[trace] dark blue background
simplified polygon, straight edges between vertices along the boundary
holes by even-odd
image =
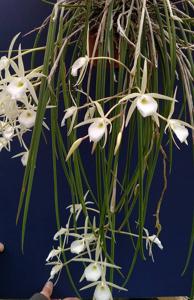
[[[32,293],[39,291],[49,274],[49,268],[44,266],[47,255],[53,244],[52,238],[56,230],[52,184],[51,154],[49,145],[42,143],[38,160],[27,230],[24,255],[20,252],[21,226],[16,227],[15,220],[23,172],[23,167],[18,159],[10,159],[11,156],[19,151],[16,144],[11,154],[4,151],[0,153],[0,240],[5,243],[6,251],[0,255],[0,297],[6,298],[10,297],[29,297]],[[164,251],[154,248],[155,264],[148,258],[146,262],[139,260],[128,286],[128,293],[122,293],[121,296],[138,297],[188,295],[190,291],[191,277],[194,264],[193,259],[188,271],[185,276],[181,277],[182,271],[187,253],[193,212],[193,174],[191,147],[181,145],[181,151],[175,149],[173,170],[168,182],[168,189],[163,202],[161,220],[164,227],[160,237],[164,246]],[[39,24],[50,11],[50,7],[38,0],[1,0],[0,15],[0,49],[6,49],[13,36],[18,32],[26,33]],[[65,275],[60,280],[55,289],[55,296],[74,295]],[[125,265],[130,255],[125,239],[120,239],[118,243],[118,259],[120,265]],[[162,177],[158,171],[154,179],[151,199],[158,198],[162,185]],[[60,204],[62,215],[69,200],[65,185],[60,191]],[[155,204],[150,209],[150,218],[146,221],[153,229],[154,221]],[[82,273],[82,266],[79,270],[72,265],[72,274],[78,279]],[[23,42],[23,47],[31,46],[31,38],[25,38]],[[88,291],[85,295],[90,296],[93,291]],[[59,178],[61,173],[59,168]]]

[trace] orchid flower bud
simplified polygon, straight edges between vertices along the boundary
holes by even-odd
[[[8,140],[6,138],[2,137],[0,137],[0,151],[7,146],[8,142]]]
[[[63,264],[61,263],[59,264],[57,264],[51,269],[50,276],[49,280],[54,278],[55,275],[59,272],[60,272],[63,267]]]
[[[62,228],[58,231],[57,231],[53,238],[54,240],[58,240],[58,236],[59,238],[60,236],[65,234],[69,231],[68,230],[67,228]]]
[[[142,116],[145,117],[151,116],[155,114],[157,110],[158,106],[157,102],[150,96],[145,94],[137,98],[137,102],[136,104],[137,108]]]
[[[59,255],[62,251],[63,250],[59,247],[60,248],[56,249],[51,250],[51,251],[46,259],[47,262],[54,257]]]
[[[102,270],[99,264],[97,263],[92,263],[90,264],[85,268],[84,275],[87,281],[91,281],[93,282],[98,281],[102,274]]]
[[[71,253],[78,254],[84,251],[86,247],[85,244],[84,240],[83,239],[81,240],[76,240],[71,243],[70,249]]]
[[[71,75],[75,77],[78,75],[78,70],[86,67],[88,63],[88,58],[86,55],[85,57],[81,57],[76,60],[73,64],[71,70]]]
[[[14,133],[14,127],[10,126],[12,125],[6,124],[4,129],[3,130],[3,137],[8,140],[9,140],[13,137]]]
[[[73,106],[65,110],[65,114],[63,118],[61,123],[61,127],[63,127],[65,124],[66,119],[68,119],[70,117],[76,112],[77,108],[76,106]]]
[[[90,141],[97,143],[103,136],[105,134],[106,130],[106,124],[104,120],[102,119],[104,118],[98,118],[89,126],[88,131],[88,133]]]
[[[100,283],[96,286],[96,287],[93,297],[94,300],[110,300],[112,299],[112,295],[110,289],[107,284],[106,284],[102,282]]]
[[[172,129],[176,136],[182,144],[184,141],[187,145],[188,144],[187,142],[187,138],[189,134],[189,131],[188,130],[184,125],[180,124],[179,120],[169,120],[169,125],[171,129]]]
[[[36,117],[36,112],[33,110],[24,110],[20,115],[18,119],[19,123],[25,127],[28,128],[30,128],[34,126]]]
[[[14,78],[12,79],[7,87],[7,91],[10,95],[13,100],[20,100],[25,95],[27,88],[27,83],[23,78],[19,77],[18,78]]]
[[[22,155],[21,160],[21,162],[23,166],[26,166],[28,161],[29,153],[29,151],[27,151]]]
[[[5,69],[9,66],[9,60],[6,56],[2,56],[0,59],[0,71],[4,70]]]

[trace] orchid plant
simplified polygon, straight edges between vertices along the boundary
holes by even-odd
[[[117,0],[66,0],[54,1],[42,0],[51,6],[51,14],[37,30],[34,48],[25,50],[18,46],[19,34],[14,37],[10,45],[7,55],[0,58],[0,150],[15,151],[10,147],[13,140],[18,139],[22,149],[20,153],[14,153],[12,157],[21,157],[21,162],[25,169],[17,216],[17,222],[22,216],[22,249],[24,245],[26,225],[38,151],[44,127],[47,129],[46,134],[51,136],[52,143],[53,180],[57,227],[54,241],[59,245],[51,250],[46,260],[51,267],[50,279],[58,279],[64,267],[68,268],[70,262],[83,262],[84,271],[80,281],[86,280],[90,283],[81,289],[94,288],[93,300],[112,300],[112,289],[126,290],[125,286],[130,278],[138,255],[145,259],[144,250],[146,249],[154,262],[152,249],[154,244],[163,249],[159,236],[162,229],[160,218],[162,203],[167,186],[167,156],[171,170],[173,146],[184,151],[184,144],[192,143],[194,128],[193,116],[194,76],[193,44],[194,34],[192,26],[194,6],[193,0],[178,1],[162,0],[135,0],[129,1]],[[163,187],[158,203],[154,203],[156,212],[154,217],[156,232],[150,235],[146,225],[146,219],[151,216],[147,204],[151,201],[150,192],[157,164],[161,156],[163,160]],[[115,260],[116,241],[118,236],[129,237],[134,250],[131,254],[128,273],[124,275]],[[64,174],[64,180],[71,193],[71,201],[67,206],[65,224],[61,223],[58,202],[58,184],[57,161],[60,161]],[[39,41],[46,27],[48,28],[46,45],[39,47]],[[40,51],[44,52],[44,59],[40,66],[36,66],[36,54]],[[114,283],[115,271],[125,278],[124,283],[120,284]],[[31,69],[25,70],[24,56],[31,57]],[[186,267],[191,259],[194,232],[191,240]],[[88,170],[85,151],[93,168],[92,178]],[[25,135],[32,131],[30,146],[25,143]],[[69,271],[69,278],[76,292],[80,296]],[[137,223],[136,231],[132,231],[134,216]],[[51,117],[50,125],[46,120],[49,113]],[[73,256],[67,259],[65,254]],[[182,92],[182,99],[177,95]],[[61,118],[61,110],[65,112]],[[118,218],[119,213],[123,218]]]

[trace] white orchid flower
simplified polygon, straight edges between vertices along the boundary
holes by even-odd
[[[102,268],[101,281],[92,282],[92,283],[80,289],[81,290],[83,290],[96,286],[93,297],[93,299],[98,300],[111,300],[113,299],[112,296],[109,286],[113,287],[113,288],[125,291],[127,291],[128,290],[111,282],[107,282],[105,276],[106,278],[106,268],[105,266]]]
[[[82,240],[76,240],[71,243],[70,248],[71,253],[75,254],[79,254],[85,250],[86,248],[85,242],[84,239],[80,239]]]
[[[89,138],[90,142],[92,142],[96,143],[100,141],[100,140],[105,134],[107,130],[107,125],[104,119],[102,118],[96,118],[93,123],[89,126],[88,131]]]
[[[145,117],[152,116],[157,125],[159,125],[158,117],[157,114],[158,104],[155,99],[161,100],[165,100],[176,101],[174,98],[159,94],[155,93],[146,93],[147,83],[147,60],[145,59],[144,63],[143,74],[140,92],[130,94],[122,98],[119,102],[120,103],[128,101],[132,99],[134,99],[132,102],[127,115],[126,120],[125,126],[127,126],[134,111],[137,108],[141,115],[145,118]]]
[[[36,113],[35,111],[31,109],[26,109],[28,110],[24,110],[19,116],[18,120],[20,124],[26,128],[28,128],[28,129],[34,126],[36,118]]]
[[[153,116],[156,112],[158,108],[158,105],[156,101],[150,96],[146,94],[136,98],[137,101],[136,106],[140,113],[144,118],[149,116]]]
[[[19,100],[23,98],[26,94],[26,92],[28,87],[27,82],[23,79],[25,78],[15,78],[13,77],[10,82],[6,89],[6,90],[11,97],[12,100]]]
[[[91,281],[93,282],[99,280],[99,278],[100,278],[102,274],[102,270],[101,266],[98,263],[94,262],[96,263],[91,263],[85,268],[84,273],[84,277],[85,277],[87,281]]]
[[[18,116],[18,110],[19,110],[16,102],[11,99],[10,95],[4,91],[0,93],[0,115],[4,115],[7,119],[12,120],[16,119]]]
[[[143,228],[144,231],[146,235],[146,250],[150,251],[149,252],[149,256],[153,257],[152,258],[152,260],[154,263],[154,259],[152,251],[152,247],[153,243],[157,245],[161,250],[163,250],[163,246],[161,242],[157,236],[155,235],[149,235],[149,231],[145,228]]]
[[[96,287],[94,292],[93,299],[96,300],[111,300],[113,299],[112,294],[108,285],[102,282],[100,282]]]
[[[168,127],[172,135],[172,138],[174,142],[178,149],[180,149],[179,148],[173,136],[173,132],[175,135],[182,144],[183,142],[188,145],[187,139],[189,135],[189,131],[188,131],[187,127],[192,129],[193,131],[194,129],[190,124],[189,124],[181,120],[176,119],[172,119],[172,116],[174,112],[175,107],[175,103],[173,102],[171,105],[170,113],[169,114],[167,119],[158,114],[159,117],[163,119],[167,122],[167,124],[165,128],[165,133]],[[176,94],[176,90],[175,93],[174,98]]]
[[[189,135],[189,132],[187,128],[183,125],[183,123],[182,125],[180,120],[174,120],[172,119],[168,121],[168,124],[169,126],[172,130],[181,143],[185,142],[188,145],[187,139]]]
[[[102,108],[100,104],[99,103],[94,101],[93,103],[95,104],[99,114],[100,114],[100,117],[92,118],[84,121],[75,126],[75,128],[77,128],[84,125],[88,124],[92,123],[91,124],[88,129],[88,134],[89,140],[95,144],[99,142],[102,138],[104,135],[104,142],[103,147],[105,146],[107,139],[108,129],[107,131],[107,126],[110,125],[110,131],[111,133],[112,126],[111,121],[105,116]]]
[[[163,250],[163,246],[161,242],[156,235],[150,235],[152,236],[148,236],[147,240],[151,241],[151,242],[156,244],[161,250]]]

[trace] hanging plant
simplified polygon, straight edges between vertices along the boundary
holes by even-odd
[[[184,144],[192,143],[192,135],[194,131],[193,116],[194,77],[193,44],[193,1],[145,0],[120,1],[108,0],[92,1],[60,0],[56,3],[44,0],[52,6],[52,13],[38,29],[34,47],[23,51],[20,44],[17,54],[13,49],[20,35],[15,36],[10,44],[8,55],[0,58],[0,97],[1,129],[0,148],[11,151],[11,144],[15,139],[19,140],[22,150],[15,157],[20,156],[25,169],[17,216],[17,221],[22,216],[22,249],[24,245],[26,225],[40,141],[45,133],[52,138],[52,153],[54,197],[58,230],[53,239],[60,244],[51,250],[47,258],[47,264],[52,266],[49,279],[58,278],[62,269],[68,266],[70,262],[83,262],[85,267],[81,281],[85,280],[90,283],[81,289],[94,288],[94,299],[112,299],[112,288],[123,290],[131,275],[139,253],[144,259],[147,254],[144,249],[148,250],[148,254],[154,261],[153,248],[158,246],[162,251],[160,212],[164,195],[167,188],[167,168],[172,168],[172,153],[174,146],[184,152]],[[146,218],[151,217],[149,209],[150,191],[157,164],[162,159],[163,188],[157,206],[155,216],[155,232],[149,233],[146,224]],[[67,207],[68,213],[66,224],[63,228],[59,221],[57,160],[59,160],[65,175],[65,184],[69,186],[71,194],[71,204]],[[130,240],[134,248],[134,252],[130,259],[128,274],[123,274],[115,259],[117,248],[117,238],[121,235]],[[46,46],[37,47],[44,28],[48,28]],[[89,162],[93,167],[93,178],[88,174],[86,158],[87,151],[91,151]],[[40,51],[44,53],[44,60],[40,66],[36,66],[36,54]],[[31,56],[31,70],[26,70],[23,61],[24,56]],[[118,272],[124,280],[122,285],[114,282],[114,272]],[[32,136],[30,146],[25,142],[26,136],[32,130]],[[194,234],[192,234],[187,264],[191,256]],[[70,260],[65,259],[68,252],[74,255]],[[49,113],[51,117],[51,123],[47,122]],[[72,276],[68,273],[74,287]],[[60,111],[65,111],[62,118]],[[181,99],[178,92],[183,93]]]

